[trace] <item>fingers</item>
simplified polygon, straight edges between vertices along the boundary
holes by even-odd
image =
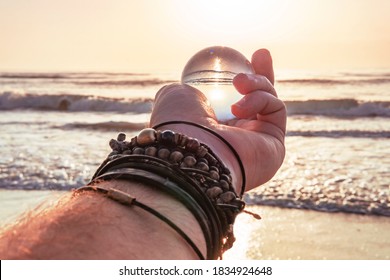
[[[260,90],[263,91],[268,92],[277,97],[277,95],[276,91],[270,81],[264,76],[259,75],[247,74],[239,73],[241,74],[236,75],[234,79],[233,78],[233,83],[236,88],[240,93],[244,95],[256,90]]]
[[[272,58],[269,51],[265,49],[260,49],[253,54],[252,58],[252,62],[251,62],[256,74],[258,74],[264,76],[270,81],[273,86],[274,82],[274,74]]]
[[[249,122],[247,129],[260,132],[266,133],[275,137],[283,142],[284,136],[286,129],[286,109],[284,104],[281,100],[266,92],[262,91],[255,91],[246,95],[238,102],[232,105],[232,112],[238,119],[254,120]]]
[[[257,116],[257,114],[264,115],[271,114],[284,108],[284,104],[281,100],[270,94],[266,92],[262,91],[255,91],[251,93],[244,96],[241,100],[236,103],[232,105],[232,111],[235,116],[239,118],[246,119],[251,119]]]

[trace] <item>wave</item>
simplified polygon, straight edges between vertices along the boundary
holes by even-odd
[[[46,94],[42,95],[34,94],[22,94],[8,91],[0,94],[0,110],[11,110],[18,109],[41,110],[66,111],[73,112],[89,112],[87,111],[115,112],[150,113],[152,108],[153,99],[147,98],[128,99],[122,98],[115,98],[99,97],[88,95],[72,95],[68,94],[58,95],[54,95]],[[328,100],[285,101],[287,111],[290,116],[295,115],[321,115],[337,117],[390,117],[390,101],[360,101],[353,99],[331,99]]]
[[[304,131],[295,130],[293,131],[287,131],[286,136],[290,137],[294,136],[311,137],[342,138],[342,137],[365,138],[379,139],[382,138],[390,138],[390,131],[378,131],[356,130],[336,130]],[[110,122],[88,123],[77,122],[75,123],[69,123],[64,125],[58,126],[54,126],[53,128],[61,129],[65,130],[70,129],[89,129],[94,130],[123,131],[136,131],[144,128],[148,125],[144,123],[122,122],[108,121]],[[12,122],[12,124],[22,124],[19,122]],[[5,124],[11,124],[9,123],[2,123]]]
[[[390,138],[390,131],[378,131],[356,130],[329,130],[323,131],[325,130],[321,130],[319,131],[290,131],[286,132],[287,136],[295,136],[312,137],[316,137],[339,138],[344,137],[363,138]]]
[[[40,73],[34,72],[11,73],[6,73],[2,72],[4,73],[0,73],[0,78],[5,79],[18,79],[16,80],[25,79],[44,79],[42,80],[49,79],[97,79],[121,76],[148,76],[151,74],[143,73],[125,73],[103,72],[78,72],[72,73],[74,72],[62,73],[43,73],[45,72]]]
[[[78,86],[109,87],[153,86],[156,85],[172,83],[177,82],[177,80],[156,78],[151,76],[151,74],[135,73],[127,73],[91,72],[89,73],[0,73],[0,80],[5,84],[10,85],[31,84],[31,86],[35,86],[39,82],[43,84],[57,84],[55,85],[64,84]]]
[[[390,73],[342,73],[337,77],[333,77],[327,78],[323,77],[309,78],[294,78],[278,79],[276,83],[287,84],[312,85],[319,85],[323,86],[330,85],[353,85],[351,86],[366,85],[381,84],[390,83]]]
[[[307,199],[299,199],[286,197],[274,198],[270,196],[256,193],[251,195],[247,194],[245,196],[245,200],[248,205],[259,205],[274,206],[284,208],[306,209],[324,212],[339,212],[370,215],[378,215],[390,217],[390,208],[385,204],[378,203],[374,201],[370,201],[363,198],[359,198],[351,199],[345,198],[345,201],[340,202],[329,200],[320,200],[305,198]]]
[[[102,81],[98,80],[88,81],[78,81],[73,83],[77,85],[101,86],[111,86],[109,87],[116,86],[126,87],[131,86],[151,86],[155,85],[168,84],[178,82],[174,80],[149,79],[144,79],[146,80],[112,80]]]
[[[0,72],[0,79],[6,80],[9,83],[18,83],[21,81],[25,82],[39,80],[54,82],[65,82],[77,85],[93,85],[98,86],[111,85],[122,86],[141,85],[143,86],[167,83],[178,82],[178,80],[156,78],[156,76],[148,73],[133,73],[99,72],[61,72],[57,73],[33,72]],[[296,84],[304,86],[311,85],[348,85],[381,84],[390,83],[390,73],[385,72],[381,73],[364,73],[342,72],[337,75],[339,76],[329,77],[291,78],[277,79],[277,83],[284,84]],[[184,79],[188,81],[196,80],[198,82],[211,81],[215,82],[215,73],[217,73],[221,75],[229,80],[234,77],[235,73],[228,71],[223,71],[205,70],[203,71],[198,71],[187,74]]]
[[[308,79],[283,79],[277,80],[278,83],[285,84],[290,84],[311,85],[351,85],[372,84],[379,84],[390,83],[390,78],[384,78],[386,77],[382,78],[378,78],[356,79],[351,79],[347,80],[337,79],[324,79],[320,78]]]
[[[378,116],[383,117],[390,117],[390,102],[386,101],[360,101],[353,99],[331,99],[329,100],[317,100],[295,101],[287,101],[285,102],[287,109],[288,115],[321,115],[339,117],[374,117]]]
[[[112,98],[78,95],[52,95],[20,94],[12,92],[5,92],[0,95],[0,110],[28,109],[31,110],[45,110],[60,111],[81,112],[87,111],[118,112],[147,113],[152,110],[152,99],[140,99],[142,98],[134,99]]]
[[[124,122],[108,121],[110,122],[88,123],[84,123],[78,122],[74,123],[70,123],[63,125],[59,126],[55,126],[52,128],[57,128],[66,130],[69,129],[90,129],[94,130],[123,131],[138,131],[146,127],[147,123],[142,123]]]

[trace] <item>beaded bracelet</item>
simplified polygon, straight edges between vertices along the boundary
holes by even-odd
[[[215,136],[229,148],[235,157],[239,165],[240,170],[241,172],[242,180],[242,184],[240,194],[241,198],[242,197],[245,191],[246,183],[246,175],[244,166],[242,161],[238,153],[230,143],[223,137],[214,130],[209,128],[209,127],[202,125],[201,124],[188,121],[180,120],[174,120],[172,121],[167,121],[153,126],[153,129],[157,129],[163,126],[174,124],[183,124],[187,125],[194,126],[201,129],[206,131],[211,134]]]
[[[231,248],[235,240],[233,232],[233,226],[236,216],[244,209],[245,204],[235,191],[232,184],[232,179],[229,170],[211,150],[208,146],[191,137],[170,130],[160,131],[149,128],[145,128],[128,142],[124,133],[120,133],[116,139],[111,139],[109,143],[112,151],[96,171],[90,184],[95,184],[101,180],[123,178],[133,180],[144,180],[151,184],[155,185],[181,201],[194,215],[201,227],[205,238],[208,251],[207,258],[212,259],[221,258],[223,252]],[[164,178],[165,182],[153,178],[152,174]]]

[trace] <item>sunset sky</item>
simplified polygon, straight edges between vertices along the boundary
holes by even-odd
[[[252,52],[259,48],[268,48],[273,55],[276,68],[390,68],[390,0],[241,0],[237,1],[219,0],[137,0],[0,0],[0,71],[131,71],[142,72],[165,71],[180,71],[186,62],[194,53],[203,48],[214,45],[223,45],[232,47],[240,51],[249,58]]]

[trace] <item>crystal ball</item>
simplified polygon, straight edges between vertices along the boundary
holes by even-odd
[[[216,116],[219,121],[227,121],[235,118],[231,111],[231,105],[237,102],[242,96],[235,88],[232,82],[234,77],[239,73],[255,74],[253,67],[243,54],[229,47],[218,46],[214,46],[203,49],[192,56],[185,66],[182,73],[181,82],[199,89],[207,98],[214,111]]]

